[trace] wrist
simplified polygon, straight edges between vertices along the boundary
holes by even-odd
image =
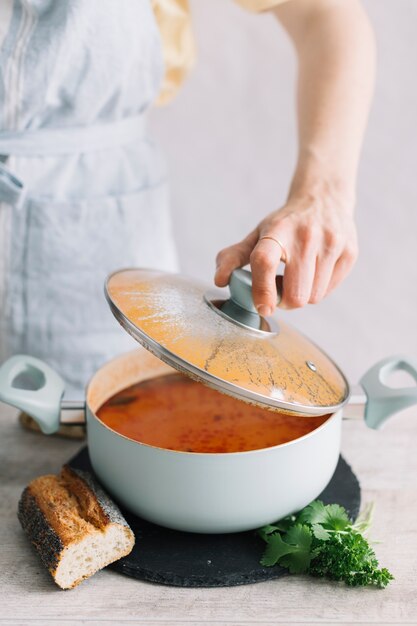
[[[349,214],[353,214],[356,200],[356,184],[355,177],[339,173],[342,168],[337,168],[330,164],[318,163],[316,159],[300,159],[297,165],[290,187],[288,197],[288,201],[295,200],[301,198],[311,198],[312,202],[321,201],[329,201],[335,204],[336,207]]]

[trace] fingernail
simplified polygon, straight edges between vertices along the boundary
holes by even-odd
[[[265,305],[258,305],[257,308],[258,314],[263,317],[266,317],[272,314],[272,310],[269,306]]]

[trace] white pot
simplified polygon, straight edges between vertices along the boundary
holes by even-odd
[[[317,497],[330,481],[338,461],[340,449],[342,410],[336,412],[314,431],[290,442],[266,449],[232,453],[199,453],[177,452],[139,443],[115,432],[100,421],[96,414],[100,406],[117,392],[140,381],[175,371],[144,349],[141,348],[110,361],[95,374],[86,389],[86,416],[89,452],[93,468],[100,481],[118,502],[141,517],[161,525],[180,530],[204,533],[220,533],[250,530],[275,521],[302,508]],[[27,356],[14,356],[0,368],[0,399],[25,411],[36,419],[44,432],[51,433],[59,427],[64,384],[57,374],[41,361]],[[395,369],[407,369],[417,378],[417,363],[399,357],[379,363],[362,380],[369,396],[373,386],[372,408],[367,417],[373,428],[377,427],[394,411],[417,402],[417,389],[391,390],[380,382],[381,375]],[[24,372],[33,377],[39,388],[35,390],[16,388],[12,382]]]

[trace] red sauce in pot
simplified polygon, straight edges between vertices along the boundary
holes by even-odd
[[[252,406],[243,402],[215,391],[180,374],[172,374],[143,381],[118,393],[111,398],[99,409],[97,414],[100,420],[113,430],[136,441],[161,448],[187,452],[214,453],[240,452],[270,447],[296,439],[314,430],[326,421],[329,415],[304,417],[287,415]]]

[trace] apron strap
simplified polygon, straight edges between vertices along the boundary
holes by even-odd
[[[142,114],[107,123],[81,127],[46,128],[24,131],[0,131],[0,155],[9,156],[40,156],[63,155],[74,153],[81,153],[114,148],[138,141],[143,140],[146,131],[145,116]],[[0,201],[18,208],[23,204],[26,190],[24,184],[4,166],[0,162]]]
[[[27,156],[37,156],[60,155],[88,152],[118,147],[143,139],[146,132],[145,115],[143,114],[106,123],[75,127],[45,128],[23,131],[0,131],[0,155]]]

